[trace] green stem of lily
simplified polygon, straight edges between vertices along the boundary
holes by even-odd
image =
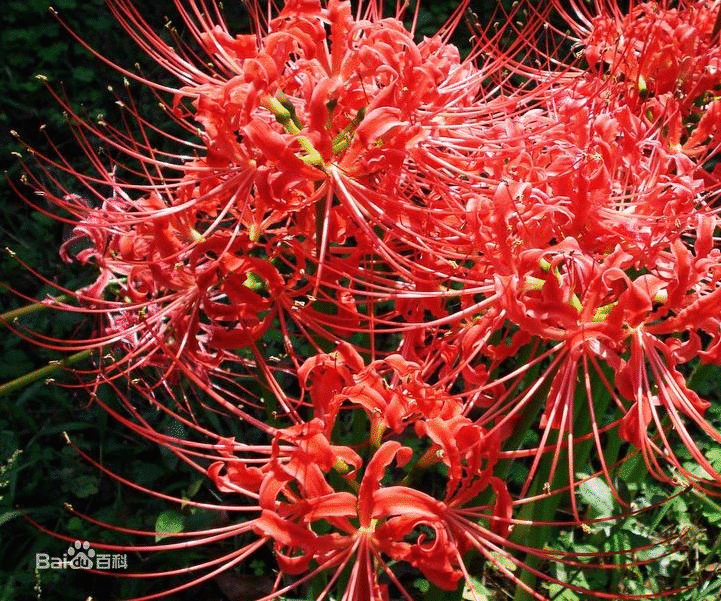
[[[353,138],[353,134],[355,130],[364,118],[366,114],[366,107],[362,107],[344,129],[335,136],[332,141],[332,150],[334,154],[341,152],[349,147]]]
[[[51,306],[44,302],[37,302],[29,305],[8,311],[4,313],[0,314],[0,326],[13,321],[18,318],[46,309],[51,308]],[[61,302],[65,301],[67,297],[64,294],[52,299]]]
[[[554,526],[539,524],[532,526],[535,522],[546,522],[554,520],[556,512],[564,495],[556,492],[547,496],[534,503],[524,505],[518,518],[529,525],[516,525],[510,538],[516,542],[525,544],[532,548],[542,548],[552,536]],[[569,494],[576,495],[576,487],[568,481],[568,473],[563,469],[557,469],[555,474],[551,473],[554,457],[549,452],[542,460],[528,494],[530,496],[540,495],[544,491],[554,491],[570,485]],[[574,403],[573,432],[590,433],[591,420],[587,410],[588,402],[584,391],[578,391]],[[591,393],[596,411],[600,414],[604,414],[612,397],[605,388],[600,378],[597,374],[593,379],[593,388]],[[532,590],[536,587],[537,577],[533,570],[538,568],[541,561],[539,557],[529,553],[525,558],[525,564],[529,569],[522,569],[518,579]],[[573,445],[573,466],[583,466],[587,464],[593,445],[592,439]],[[520,585],[517,585],[513,601],[532,601],[532,595]],[[556,465],[561,465],[569,459],[565,447]],[[556,440],[549,440],[548,444],[554,445]]]
[[[324,169],[325,165],[320,154],[315,148],[312,143],[306,136],[300,135],[301,128],[294,110],[292,113],[282,101],[275,97],[267,96],[262,99],[261,105],[271,112],[288,133],[296,136],[299,144],[307,154],[301,158],[305,163]]]
[[[88,358],[91,354],[91,350],[87,349],[60,360],[50,362],[47,366],[40,368],[0,385],[0,396],[3,396],[25,387],[39,380],[48,378],[59,371],[65,368]]]

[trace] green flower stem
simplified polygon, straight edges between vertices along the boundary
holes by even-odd
[[[343,130],[336,135],[332,141],[332,150],[334,154],[341,152],[349,147],[353,137],[353,133],[360,123],[364,118],[366,114],[366,107],[361,107],[355,116]]]
[[[609,542],[610,546],[609,551],[613,553],[609,558],[609,563],[613,563],[619,566],[617,569],[611,570],[609,576],[610,578],[608,586],[610,591],[617,591],[621,585],[624,572],[622,565],[624,561],[621,554],[624,548],[622,540],[622,536],[620,532],[616,532],[611,535]],[[611,436],[606,439],[603,449],[606,467],[611,470],[618,460],[623,442],[619,436]],[[611,374],[605,374],[607,378]],[[616,472],[621,468],[617,468]]]
[[[543,548],[549,539],[552,531],[553,526],[543,525],[533,525],[536,521],[553,519],[560,503],[561,494],[557,493],[535,502],[524,505],[518,517],[531,525],[516,525],[510,537],[512,541],[533,548]],[[552,454],[547,454],[540,463],[535,479],[528,492],[528,496],[536,496],[541,494],[547,482],[552,490],[559,486],[566,477],[566,471],[558,468],[552,483],[549,483],[550,471],[553,460]],[[535,590],[537,576],[530,570],[537,569],[542,560],[538,556],[528,553],[523,561],[529,569],[523,569],[519,577],[520,582],[528,586],[531,590]],[[513,601],[532,601],[533,596],[518,583],[514,594]],[[560,462],[566,458],[562,457]]]
[[[260,104],[271,112],[288,133],[296,136],[301,147],[308,153],[300,159],[306,163],[322,169],[326,168],[319,152],[315,148],[310,140],[305,136],[299,135],[301,130],[299,124],[295,111],[291,112],[287,107],[288,102],[284,103],[276,97],[265,96]]]
[[[0,314],[0,326],[1,326],[18,318],[46,309],[51,308],[51,306],[43,302],[37,302],[29,305],[8,311],[4,313]],[[66,295],[61,295],[52,299],[61,302],[66,300]]]
[[[59,371],[69,366],[79,362],[91,356],[91,350],[88,349],[74,354],[64,359],[50,362],[47,366],[40,368],[0,385],[0,396],[4,396],[35,382],[39,380],[48,378]]]
[[[516,451],[522,447],[524,439],[543,408],[551,383],[545,382],[539,389],[523,412],[512,434],[504,446],[506,450]],[[502,459],[496,463],[494,471],[503,481],[508,479],[513,463],[512,459]],[[540,377],[541,365],[537,362],[525,376],[521,386],[525,388]],[[534,346],[530,344],[521,349],[518,356],[518,364],[526,364],[535,352]]]
[[[538,521],[553,521],[562,499],[569,495],[556,492],[536,502],[524,505],[518,517],[530,525],[517,525],[510,536],[512,541],[532,548],[541,549],[547,544],[555,527],[548,525],[532,525]],[[592,402],[596,419],[601,419],[606,413],[611,397],[600,378],[596,376],[592,381],[591,399],[587,399],[583,388],[579,389],[574,399],[574,415],[573,432],[591,433],[591,418],[587,403]],[[555,490],[568,486],[568,471],[562,467],[568,460],[565,444],[554,474],[550,473],[554,460],[553,454],[549,452],[541,461],[535,478],[528,492],[528,496],[540,495],[546,489]],[[595,445],[592,437],[587,440],[575,443],[573,450],[573,464],[576,468],[587,465],[591,450]],[[524,560],[529,569],[524,569],[519,577],[521,582],[527,585],[532,591],[536,589],[537,576],[530,570],[537,569],[541,561],[539,557],[528,553]],[[514,596],[514,601],[532,601],[532,595],[518,584]],[[558,435],[549,437],[546,445],[556,445]],[[567,494],[575,494],[574,488]]]
[[[712,513],[721,514],[721,506],[704,493],[694,488],[690,488],[690,492],[704,503],[710,511]]]

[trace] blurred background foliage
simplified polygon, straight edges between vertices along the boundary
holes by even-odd
[[[157,592],[159,583],[101,578],[80,570],[35,570],[35,553],[62,556],[69,542],[53,538],[21,518],[24,513],[51,529],[81,540],[103,540],[108,534],[62,509],[66,502],[82,513],[128,527],[162,533],[207,526],[225,518],[167,504],[119,484],[79,457],[78,453],[64,442],[63,433],[104,465],[138,483],[169,495],[213,501],[213,494],[200,477],[154,445],[139,441],[89,401],[86,393],[73,387],[73,377],[57,376],[58,383],[40,381],[0,399],[0,601],[114,599]],[[58,246],[68,233],[62,224],[29,208],[7,183],[20,180],[23,146],[10,132],[15,130],[24,141],[44,152],[51,141],[81,172],[88,163],[75,142],[62,112],[36,74],[44,75],[55,90],[69,98],[75,110],[93,120],[103,114],[110,123],[119,123],[115,97],[108,87],[123,91],[122,77],[86,52],[48,11],[48,0],[5,0],[3,10],[4,26],[0,35],[0,155],[6,178],[0,186],[0,224],[2,244],[53,282],[75,290],[93,276],[59,261]],[[712,499],[688,496],[618,528],[611,536],[601,531],[593,533],[581,544],[597,549],[647,535],[649,526],[686,527],[697,574],[707,577],[704,584],[682,596],[683,601],[711,601],[721,598],[721,577],[716,578],[720,544],[721,506]],[[102,0],[57,0],[53,5],[63,19],[93,47],[127,67],[142,63],[145,75],[157,81],[167,75],[148,62],[113,19]],[[272,573],[272,558],[262,554],[227,576],[172,599],[202,598],[211,601],[238,601],[256,598]],[[0,383],[17,377],[58,358],[58,354],[29,344],[6,330],[0,338]],[[0,280],[21,294],[36,300],[55,292],[7,252],[0,252]],[[22,319],[24,325],[52,337],[74,337],[90,331],[90,326],[74,315],[44,311]],[[132,553],[127,560],[130,570],[142,573],[197,563],[203,556],[194,551],[169,555]],[[676,563],[670,559],[646,570],[615,576],[628,581],[629,592],[642,593],[658,585],[674,584]],[[433,33],[457,4],[454,0],[426,2],[418,26],[419,35]],[[716,401],[712,421],[721,426],[721,408],[718,369],[705,369],[696,376],[699,391]],[[664,491],[630,471],[622,477],[630,495],[645,503],[659,501]],[[500,573],[481,569],[476,585],[492,599],[504,599],[509,586]],[[142,13],[160,27],[175,16],[172,0],[160,0],[142,5]],[[164,120],[152,95],[132,83],[130,90],[146,116]],[[242,0],[227,2],[229,22],[241,30],[245,23]],[[0,311],[6,311],[28,303],[4,288],[0,293]],[[589,505],[602,514],[609,495],[608,490],[588,490]],[[147,415],[162,430],[177,433],[178,424],[158,416]],[[573,532],[559,533],[557,545],[578,549]],[[418,579],[412,583],[419,599],[427,598],[428,582]],[[557,590],[556,601],[580,601],[575,594]],[[485,2],[476,10],[482,20],[493,4]],[[114,536],[114,543],[147,542]],[[461,45],[470,35],[463,29],[455,41]]]

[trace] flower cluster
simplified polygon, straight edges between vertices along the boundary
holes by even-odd
[[[544,599],[539,561],[620,570],[626,548],[612,559],[549,551],[528,528],[591,526],[577,491],[588,479],[601,478],[613,492],[619,516],[630,509],[616,488],[616,474],[623,462],[638,455],[658,482],[718,494],[721,468],[703,455],[699,439],[721,440],[704,415],[709,406],[687,383],[690,364],[721,364],[721,251],[717,235],[721,115],[718,5],[708,0],[634,4],[628,14],[559,1],[555,7],[571,31],[563,35],[544,12],[517,3],[502,30],[480,28],[463,2],[438,34],[417,42],[403,12],[384,19],[380,2],[366,2],[354,13],[348,0],[290,0],[272,17],[253,4],[254,32],[235,36],[205,2],[177,2],[193,41],[172,47],[144,21],[129,0],[111,0],[110,6],[129,34],[180,82],[172,88],[123,72],[172,95],[167,111],[187,137],[167,134],[179,154],[153,148],[147,139],[162,132],[125,101],[137,133],[81,121],[76,133],[98,173],[80,174],[63,158],[39,157],[86,186],[86,194],[72,193],[29,170],[30,184],[74,219],[73,235],[60,249],[64,258],[98,267],[94,282],[53,307],[101,315],[100,331],[84,347],[102,351],[91,387],[112,386],[130,417],[108,406],[108,411],[139,434],[181,456],[254,516],[224,534],[258,537],[233,555],[230,567],[267,542],[282,570],[271,595],[279,596],[325,572],[320,599],[342,584],[342,600],[389,599],[389,586],[411,599],[393,567],[405,563],[441,590],[456,590],[462,580],[474,595],[467,557],[483,557],[529,597]],[[141,419],[120,379],[206,441],[165,437]],[[195,404],[266,438],[254,446],[208,428]],[[466,16],[474,37],[467,59],[448,40]],[[583,48],[565,64],[540,50],[570,43]],[[109,167],[91,147],[97,135],[118,155]],[[519,483],[506,480],[511,462],[523,467]],[[184,381],[192,384],[197,400],[175,391]],[[546,513],[538,521],[528,519],[537,503]]]
[[[419,366],[393,354],[366,367],[361,356],[346,344],[333,353],[314,356],[303,365],[299,374],[304,387],[310,394],[314,418],[277,431],[269,451],[260,467],[235,455],[232,441],[227,441],[227,458],[210,465],[208,472],[220,491],[257,495],[261,516],[254,525],[258,534],[271,538],[279,565],[286,574],[304,574],[313,562],[335,572],[332,581],[352,562],[347,598],[388,599],[374,575],[386,573],[394,580],[389,563],[403,561],[418,569],[430,582],[445,590],[455,590],[462,576],[462,556],[474,543],[481,548],[481,532],[487,528],[490,539],[501,539],[509,532],[512,500],[504,482],[493,474],[500,442],[463,414],[456,398],[421,381]],[[349,444],[336,444],[344,435],[342,423],[369,423],[370,436],[365,448],[356,450]],[[427,491],[419,479],[436,465],[443,465],[445,477],[437,474]],[[318,521],[332,529],[319,535],[313,530]],[[469,535],[467,513],[473,512],[475,533]],[[488,502],[478,506],[478,497],[485,492],[493,493]],[[414,446],[402,445],[404,439]]]

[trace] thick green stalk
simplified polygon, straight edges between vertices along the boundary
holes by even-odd
[[[300,158],[306,163],[317,167],[323,171],[325,167],[322,158],[311,142],[306,136],[300,135],[301,128],[294,110],[291,112],[288,107],[288,101],[285,105],[282,101],[275,97],[267,96],[263,98],[261,105],[273,113],[277,121],[283,125],[284,129],[289,133],[296,136],[299,144],[305,150],[307,154]]]
[[[550,384],[546,381],[538,390],[529,404],[525,407],[521,417],[514,428],[514,432],[504,445],[505,450],[514,451],[520,449],[527,434],[543,408]],[[513,459],[504,459],[497,462],[494,471],[496,475],[506,481],[513,463]],[[533,350],[533,345],[528,345],[520,351],[518,363],[523,364],[530,361]],[[524,382],[532,382],[540,377],[541,365],[537,363],[529,371],[524,378]]]
[[[19,308],[8,311],[4,313],[0,314],[0,326],[1,326],[18,318],[46,309],[51,308],[51,306],[43,302],[37,302]],[[57,301],[62,302],[67,298],[63,295],[53,298]]]
[[[0,396],[4,396],[35,382],[42,379],[46,379],[66,367],[79,362],[91,356],[91,350],[83,350],[64,359],[50,362],[47,366],[40,368],[0,385]]]
[[[536,549],[541,549],[551,537],[554,526],[546,525],[533,525],[537,522],[553,521],[561,501],[567,494],[555,493],[533,503],[526,504],[518,516],[520,520],[526,521],[531,525],[517,525],[511,536],[511,541]],[[528,496],[540,495],[544,490],[555,490],[569,486],[568,471],[563,466],[568,463],[567,447],[564,443],[554,475],[550,473],[555,458],[551,452],[547,453],[540,463],[535,477],[528,492]],[[574,399],[573,432],[591,433],[591,419],[584,387],[578,389]],[[611,397],[599,377],[595,377],[593,382],[592,399],[596,419],[605,415]],[[573,449],[573,466],[578,467],[587,465],[589,456],[594,444],[593,438],[580,442],[575,442]],[[524,569],[519,577],[521,582],[527,585],[531,590],[535,589],[537,577],[530,569],[538,569],[541,560],[536,556],[529,553],[524,560],[529,569]],[[532,595],[521,586],[517,585],[514,596],[514,601],[532,601]],[[557,441],[557,436],[551,436],[545,445],[554,445]],[[574,489],[568,494],[575,494]]]
[[[621,554],[623,550],[622,536],[620,532],[616,532],[611,536],[610,543],[611,546],[609,550],[614,554],[608,560],[620,566],[618,568],[610,571],[609,591],[617,591],[621,584],[621,580],[624,570],[621,566],[623,562]],[[621,448],[623,442],[619,436],[611,436],[606,439],[605,445],[603,450],[605,463],[609,470],[617,463]],[[614,474],[618,471],[618,467]]]
[[[537,521],[553,519],[560,503],[561,494],[557,493],[535,502],[526,504],[522,509],[519,515],[519,519],[530,523],[532,525],[516,525],[511,536],[511,541],[533,548],[542,548],[552,532],[552,526],[544,525],[534,525]],[[535,478],[528,492],[528,496],[536,496],[549,486],[551,490],[560,486],[566,475],[563,469],[557,471],[552,483],[549,482],[553,458],[552,454],[547,454],[541,461]],[[530,553],[523,560],[529,569],[524,569],[518,579],[534,591],[537,577],[530,569],[537,569],[540,563],[540,558]],[[519,584],[516,588],[513,601],[532,601],[533,596]]]

